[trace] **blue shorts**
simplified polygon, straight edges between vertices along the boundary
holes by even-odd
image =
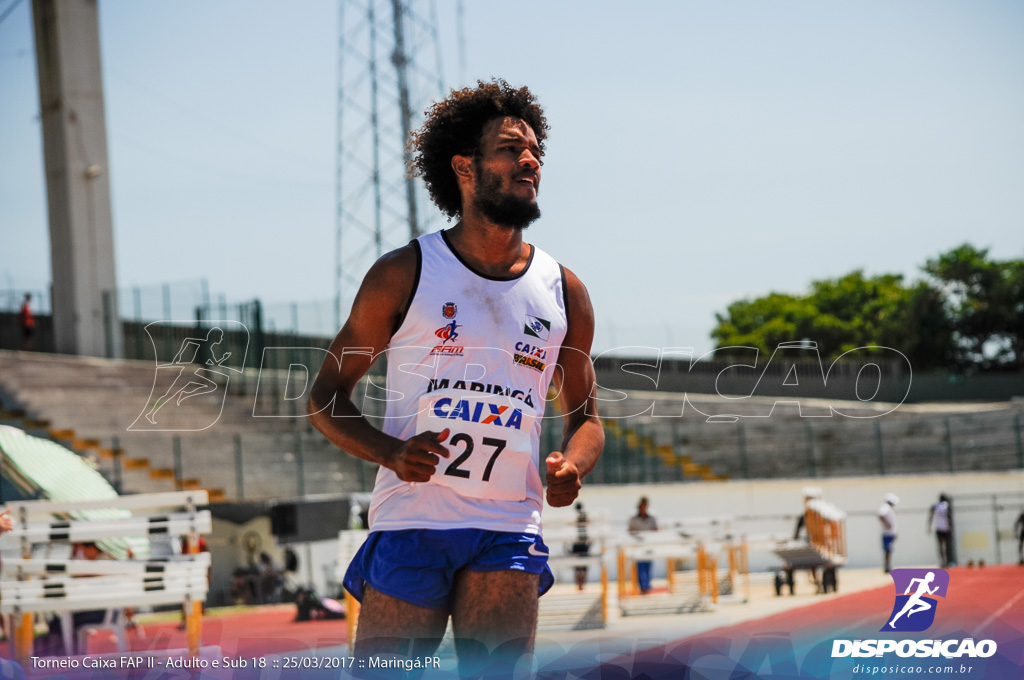
[[[893,543],[896,537],[892,536],[883,536],[882,538],[883,552],[887,553],[891,552]]]
[[[345,574],[343,585],[357,600],[362,601],[366,583],[380,592],[425,608],[448,610],[456,573],[463,569],[478,572],[517,570],[540,575],[539,595],[543,595],[554,584],[554,577],[547,563],[549,551],[538,534],[498,532],[478,529],[461,529],[441,530],[413,529],[408,530],[372,532],[354,557]]]

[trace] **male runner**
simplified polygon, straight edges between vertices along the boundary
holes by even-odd
[[[570,506],[601,452],[605,438],[595,408],[595,374],[589,357],[595,321],[587,290],[575,275],[523,239],[522,231],[540,215],[537,200],[547,122],[531,91],[498,80],[455,92],[433,106],[423,127],[414,137],[417,167],[435,204],[458,224],[446,231],[429,234],[383,256],[370,270],[312,388],[309,406],[313,424],[333,443],[353,456],[380,464],[369,515],[371,535],[350,566],[343,583],[362,603],[354,656],[365,660],[391,653],[420,657],[433,654],[451,616],[461,673],[469,674],[500,645],[499,655],[512,662],[533,648],[539,595],[553,582],[540,532],[542,503],[541,465],[545,467],[549,505]],[[382,432],[362,417],[352,390],[387,347],[387,408]],[[565,419],[562,448],[539,459],[539,435],[546,394],[553,380]],[[456,341],[444,330],[458,328]]]

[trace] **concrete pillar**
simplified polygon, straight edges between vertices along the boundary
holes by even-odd
[[[97,0],[33,0],[33,10],[51,246],[52,302],[56,352],[94,356],[122,357],[123,336],[117,306],[113,234],[97,7]]]

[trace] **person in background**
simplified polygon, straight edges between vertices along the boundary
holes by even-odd
[[[808,508],[811,501],[815,499],[821,498],[821,490],[814,487],[805,487],[803,492],[804,500],[804,513],[799,516],[795,526],[793,538],[794,542],[803,538],[809,545],[811,541],[806,524],[806,517]],[[817,593],[824,592],[817,565],[809,568],[811,580],[815,585]],[[793,590],[792,583],[792,570],[790,570],[789,577],[791,595]]]
[[[1015,522],[1015,533],[1018,539],[1019,565],[1024,566],[1024,512],[1023,510]]]
[[[8,508],[4,510],[0,511],[0,535],[13,530],[14,524]],[[5,625],[6,616],[0,616],[0,634],[3,634],[6,640],[6,623]]]
[[[576,557],[589,557],[590,541],[587,533],[588,517],[581,502],[576,504],[577,517],[576,521],[577,527],[577,539],[572,546],[572,554]],[[578,590],[582,591],[586,582],[588,568],[584,565],[575,567],[575,579]]]
[[[930,508],[928,523],[930,531],[934,531],[937,541],[939,556],[939,568],[945,568],[954,564],[952,549],[952,533],[953,521],[951,500],[946,494],[941,493],[938,501]]]
[[[33,338],[35,329],[35,320],[31,308],[31,293],[26,293],[20,310],[19,321],[22,334],[22,351],[32,351],[34,342]]]
[[[891,570],[891,562],[893,547],[895,541],[898,534],[895,507],[899,502],[899,498],[893,493],[887,493],[885,497],[885,501],[879,509],[877,514],[882,528],[882,543],[884,555],[884,572],[888,574]]]
[[[95,561],[112,559],[101,551],[94,542],[79,542],[72,545],[72,559]],[[106,609],[77,611],[72,614],[72,630],[73,636],[82,626],[101,624],[106,616]],[[67,655],[74,654],[73,650],[66,650]],[[84,650],[74,650],[79,652],[87,651],[88,647]],[[94,630],[90,635],[96,635]]]
[[[648,497],[641,497],[638,503],[636,515],[630,519],[628,529],[630,533],[635,535],[641,532],[650,531],[657,531],[658,527],[656,519],[648,513]],[[652,562],[648,560],[636,561],[638,581],[641,593],[646,595],[651,589],[651,572]]]
[[[195,547],[197,553],[206,553],[210,552],[206,539],[201,535],[195,535]],[[191,553],[189,535],[181,536],[180,545],[181,554],[185,555]],[[181,630],[185,630],[186,626],[186,616],[185,609],[182,607],[179,628]],[[207,572],[207,585],[210,586],[212,577],[212,563]],[[204,600],[202,604],[202,611],[206,612],[206,604]],[[234,583],[231,587],[233,595],[235,591]]]
[[[280,589],[283,584],[283,576],[281,571],[274,562],[270,555],[265,552],[261,552],[257,568],[260,575],[260,585],[261,599],[262,603],[274,603],[278,602],[280,594]]]

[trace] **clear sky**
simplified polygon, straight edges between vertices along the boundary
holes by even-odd
[[[1024,4],[1013,0],[826,3],[807,1],[739,2],[466,2],[467,72],[459,73],[454,0],[437,0],[447,81],[452,86],[497,75],[534,89],[552,125],[540,199],[544,215],[526,234],[580,276],[592,293],[598,320],[596,350],[622,345],[689,346],[707,352],[715,313],[738,298],[805,290],[811,281],[863,268],[869,273],[897,272],[914,278],[926,259],[968,240],[999,258],[1024,257]],[[313,0],[297,3],[230,0],[99,0],[119,286],[208,279],[211,292],[236,300],[258,297],[268,303],[324,301],[325,310],[334,290],[337,2]],[[23,0],[0,26],[0,288],[45,288],[51,279],[30,4]],[[0,0],[0,14],[14,1]]]

